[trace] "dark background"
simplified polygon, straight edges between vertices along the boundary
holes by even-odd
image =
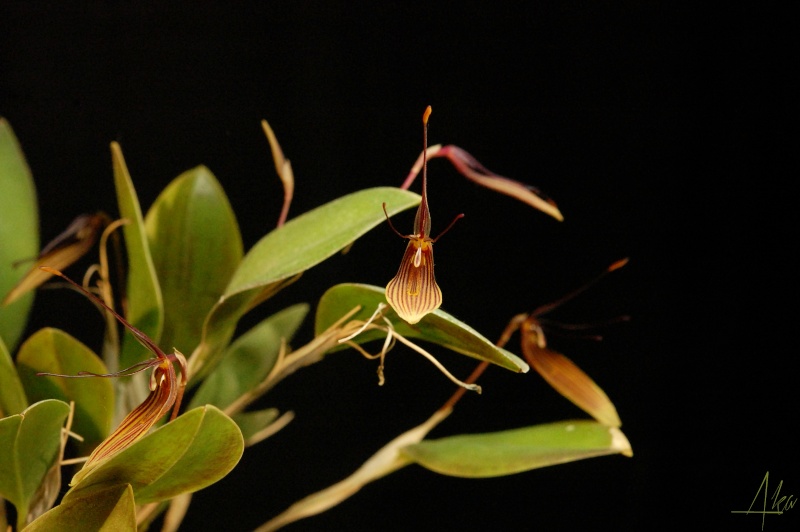
[[[0,114],[11,121],[39,186],[43,241],[53,238],[78,213],[115,209],[108,143],[120,142],[144,209],[180,172],[205,163],[222,183],[237,214],[247,248],[274,226],[283,196],[259,122],[268,118],[296,172],[295,215],[359,188],[400,184],[421,149],[420,113],[432,104],[430,142],[459,145],[501,174],[537,185],[557,201],[566,219],[562,223],[465,181],[442,159],[431,163],[429,191],[435,233],[460,211],[467,215],[437,246],[437,275],[447,310],[494,339],[510,317],[567,293],[622,256],[631,263],[552,316],[563,321],[594,322],[629,313],[631,323],[603,328],[603,343],[550,336],[550,345],[571,357],[601,385],[615,403],[636,456],[598,458],[499,479],[466,480],[443,477],[413,465],[373,484],[333,510],[293,525],[293,530],[452,530],[653,529],[661,525],[756,530],[761,519],[729,514],[748,507],[766,470],[785,495],[800,494],[800,470],[793,430],[797,427],[796,220],[792,189],[798,166],[787,166],[789,148],[797,149],[797,86],[783,76],[796,63],[797,39],[787,16],[733,3],[714,13],[672,2],[465,3],[456,8],[384,2],[337,5],[303,2],[240,3],[200,2],[168,7],[102,1],[71,8],[55,2],[1,2],[0,7]],[[384,443],[422,421],[450,395],[453,386],[424,360],[399,347],[388,357],[386,386],[376,386],[375,366],[352,353],[336,355],[284,382],[262,403],[298,414],[285,431],[247,451],[240,465],[225,480],[195,495],[185,530],[251,530],[295,501],[348,475]],[[465,398],[453,416],[430,436],[501,429],[584,416],[533,373],[521,377],[493,369],[481,380],[485,395]],[[380,226],[345,254],[322,265],[247,318],[253,321],[297,301],[314,303],[331,283],[353,281],[383,285],[394,275],[405,244]],[[78,298],[44,292],[37,299],[33,326],[63,327],[93,346],[100,341],[96,314]],[[768,519],[768,530],[796,529],[799,509]],[[450,369],[465,377],[474,363],[437,350]],[[403,232],[413,223],[410,213],[395,219]]]

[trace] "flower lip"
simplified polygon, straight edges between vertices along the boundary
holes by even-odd
[[[69,378],[82,377],[112,377],[129,376],[153,367],[149,383],[150,393],[145,400],[127,415],[109,437],[99,444],[91,454],[83,468],[72,481],[73,485],[100,462],[124,449],[146,434],[153,425],[172,409],[171,420],[177,417],[186,383],[188,379],[186,358],[176,349],[173,354],[167,355],[144,333],[132,325],[103,301],[56,269],[44,266],[40,268],[48,273],[61,277],[81,291],[94,302],[106,309],[135,336],[137,340],[156,356],[118,372],[107,374],[96,374],[88,372],[80,372],[76,375],[63,375],[44,373],[36,374]],[[178,363],[181,370],[181,378],[179,383],[174,364]]]

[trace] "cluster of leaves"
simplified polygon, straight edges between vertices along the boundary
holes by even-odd
[[[513,330],[520,329],[523,355],[558,390],[594,417],[495,433],[464,435],[426,441],[426,434],[448,416],[457,396],[428,420],[389,443],[346,480],[302,500],[261,527],[269,531],[336,505],[366,484],[413,462],[438,473],[466,477],[499,476],[593,456],[631,452],[615,411],[605,394],[565,357],[546,348],[534,314],[515,317],[498,345],[442,310],[434,310],[414,324],[405,323],[386,303],[384,288],[359,284],[338,284],[323,294],[316,307],[314,338],[294,350],[287,347],[311,308],[301,303],[277,312],[234,339],[238,321],[249,311],[384,221],[383,202],[387,217],[419,205],[422,197],[403,188],[378,187],[349,194],[285,222],[292,193],[293,173],[267,123],[263,123],[287,197],[278,226],[245,253],[236,218],[220,184],[207,168],[200,166],[178,176],[143,214],[119,145],[110,145],[119,221],[102,214],[80,216],[61,236],[40,250],[36,193],[31,173],[9,124],[0,118],[0,296],[6,296],[0,311],[0,531],[12,525],[18,530],[83,529],[144,530],[161,513],[166,531],[176,529],[189,505],[192,493],[216,482],[234,467],[245,449],[280,430],[292,417],[275,409],[251,410],[250,405],[288,375],[348,345],[366,353],[360,344],[384,339],[381,358],[396,340],[430,356],[410,339],[422,340],[516,372],[527,372],[529,364],[503,347]],[[99,263],[87,271],[82,286],[98,304],[106,325],[100,356],[65,331],[45,327],[22,339],[36,288],[58,271],[66,267],[93,246],[99,250]],[[129,421],[144,409],[161,415],[181,402],[161,391],[164,386],[179,386],[173,364],[183,360],[182,354],[164,355],[156,345],[177,346],[189,354],[178,371],[191,396],[176,418],[145,434],[131,434]],[[433,152],[450,158],[468,178],[489,179],[491,174],[457,147],[432,147]],[[119,245],[118,233],[124,236],[126,262],[112,265],[122,270],[124,281],[113,287],[107,248]],[[62,474],[91,452],[90,460],[73,475],[64,494]],[[80,374],[125,376],[119,379],[63,377]],[[149,389],[142,373],[122,368],[153,369]],[[501,190],[509,185],[496,177],[489,186]],[[16,523],[9,523],[10,507],[15,507]]]

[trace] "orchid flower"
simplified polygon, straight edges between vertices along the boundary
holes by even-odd
[[[133,375],[149,368],[153,369],[149,384],[151,392],[145,400],[127,415],[111,435],[98,445],[88,458],[83,468],[73,479],[71,485],[75,484],[100,462],[121,451],[146,434],[154,424],[172,409],[170,420],[175,418],[179,410],[185,386],[188,379],[186,358],[176,349],[172,355],[167,355],[145,334],[133,326],[107,304],[57,270],[43,266],[42,270],[52,275],[60,276],[109,312],[133,334],[138,341],[154,354],[155,358],[148,359],[118,372],[106,374],[98,374],[87,372],[80,372],[76,375],[66,375],[47,373],[36,373],[41,376],[53,376],[69,378],[86,377],[120,377]],[[175,361],[179,364],[181,371],[181,378],[179,383],[174,366]]]
[[[519,330],[521,339],[521,349],[525,359],[556,391],[604,425],[611,427],[621,427],[621,421],[612,402],[601,388],[571,360],[562,354],[548,348],[544,332],[545,321],[540,317],[580,294],[608,274],[626,265],[629,259],[625,258],[615,262],[594,279],[555,301],[542,305],[531,312],[518,314],[511,319],[495,344],[499,347],[504,347],[509,341],[514,332]],[[482,361],[464,382],[470,385],[476,381],[489,366],[488,361]],[[453,408],[463,395],[465,389],[459,389],[450,397],[441,410],[448,410]],[[572,325],[547,322],[548,325],[556,325],[564,329],[583,329],[598,325]],[[620,316],[605,323],[612,323],[629,320],[628,316]],[[600,336],[591,336],[596,340],[602,340]]]
[[[527,362],[560,394],[600,422],[608,426],[619,427],[621,422],[614,405],[602,389],[583,371],[573,362],[563,354],[548,348],[544,330],[544,321],[541,316],[580,294],[603,277],[627,264],[628,259],[622,259],[612,264],[593,280],[553,302],[540,306],[532,312],[520,314],[512,318],[501,338],[499,345],[505,344],[514,330],[519,329],[522,353]],[[554,324],[566,329],[584,329],[585,325],[574,325]],[[626,321],[628,317],[622,316],[610,321]]]
[[[385,203],[383,207],[388,222],[392,230],[402,238],[409,240],[404,256],[397,274],[386,286],[386,298],[389,304],[401,318],[410,324],[415,324],[427,314],[440,307],[442,303],[442,292],[435,280],[434,273],[433,244],[452,227],[454,223],[465,215],[459,214],[441,234],[435,238],[430,237],[431,223],[427,195],[427,179],[426,164],[428,119],[432,108],[428,106],[423,115],[423,136],[424,140],[423,159],[423,179],[421,200],[416,214],[413,234],[404,235],[397,231],[389,219]]]

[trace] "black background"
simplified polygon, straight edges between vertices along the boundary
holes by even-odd
[[[621,256],[631,263],[552,316],[561,320],[590,322],[630,313],[632,322],[603,329],[603,343],[551,336],[550,343],[584,368],[614,400],[636,456],[598,458],[499,479],[466,480],[443,477],[413,466],[376,482],[328,513],[294,524],[292,530],[452,530],[653,529],[661,525],[756,530],[761,519],[730,514],[748,507],[766,470],[785,495],[800,494],[800,470],[793,430],[797,424],[796,219],[788,149],[797,150],[797,86],[783,76],[796,62],[797,38],[784,15],[733,3],[716,12],[671,2],[464,3],[457,7],[390,2],[334,4],[307,2],[144,4],[100,2],[69,7],[53,2],[1,2],[0,7],[0,114],[11,121],[39,186],[43,240],[54,237],[78,213],[115,209],[108,143],[120,142],[144,209],[179,172],[205,163],[222,183],[238,216],[247,248],[274,226],[283,196],[259,122],[268,118],[296,172],[295,215],[359,188],[400,184],[421,149],[420,112],[432,104],[430,142],[461,145],[492,170],[540,187],[557,201],[566,219],[562,223],[463,180],[444,160],[431,163],[429,191],[435,233],[459,211],[467,215],[437,246],[437,275],[447,310],[494,339],[510,317],[569,292]],[[220,483],[195,495],[184,530],[249,530],[298,499],[345,477],[388,440],[422,421],[450,395],[452,386],[424,360],[398,347],[387,360],[387,385],[378,388],[372,365],[353,353],[336,355],[284,382],[262,403],[298,414],[291,426],[246,453],[239,467]],[[483,377],[484,396],[468,397],[432,436],[501,429],[583,416],[533,374],[518,377],[495,369]],[[253,321],[297,301],[313,302],[334,282],[352,281],[383,285],[394,275],[405,245],[384,226],[372,231],[347,254],[328,261],[247,318]],[[43,292],[37,299],[33,326],[63,327],[93,346],[99,342],[100,324],[88,304],[62,293]],[[767,520],[768,531],[796,528],[800,508]],[[473,363],[439,351],[450,368],[465,377]],[[412,213],[395,219],[410,230]]]

